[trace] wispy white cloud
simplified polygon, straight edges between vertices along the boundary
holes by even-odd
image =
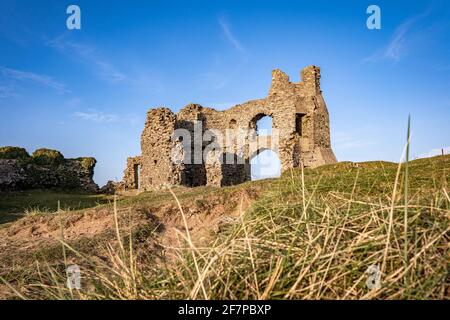
[[[46,41],[47,45],[79,63],[85,65],[100,79],[111,84],[115,84],[126,85],[136,90],[155,93],[163,91],[164,87],[159,78],[153,74],[154,70],[148,70],[145,65],[138,65],[131,74],[123,72],[117,68],[114,64],[104,58],[100,50],[96,46],[89,44],[76,42],[68,40],[68,34],[64,34],[54,39]]]
[[[234,64],[232,68],[224,65],[224,61],[229,62],[230,56],[228,56],[224,59],[221,54],[213,54],[212,64],[209,69],[198,74],[199,81],[199,85],[204,88],[215,90],[220,90],[227,86],[232,81],[235,76],[248,61],[248,56],[245,48],[237,38],[232,31],[231,25],[228,22],[224,17],[218,17],[218,23],[220,26],[221,31],[225,39],[230,45],[234,49],[239,53],[233,58],[237,58],[239,62]]]
[[[0,65],[0,76],[8,81],[31,82],[54,89],[60,93],[67,93],[71,92],[66,88],[66,85],[62,83],[55,80],[49,76],[35,73],[27,71],[23,71],[4,67]],[[12,86],[10,86],[3,90],[12,90]]]
[[[237,38],[233,33],[231,27],[231,26],[223,17],[219,17],[218,20],[219,24],[224,35],[228,42],[238,51],[245,54],[246,52],[245,48],[243,46]]]
[[[72,57],[75,56],[83,61],[93,67],[94,72],[102,79],[112,83],[119,83],[127,80],[128,78],[125,74],[121,72],[114,66],[101,57],[96,47],[92,45],[84,44],[66,40],[66,35],[63,35],[47,42],[47,45],[63,53]]]
[[[376,143],[372,141],[361,139],[356,138],[349,134],[344,132],[336,132],[332,137],[332,139],[333,145],[335,149],[356,149],[365,148],[372,145],[375,145]]]
[[[69,107],[76,107],[80,105],[82,101],[83,100],[79,97],[75,97],[77,96],[73,97],[69,99],[65,102],[65,105]]]
[[[450,146],[446,147],[433,149],[427,152],[420,154],[419,154],[418,158],[425,158],[432,157],[440,155],[442,155],[442,151],[444,154],[445,155],[450,154]]]
[[[199,74],[199,78],[200,78],[202,83],[207,86],[213,89],[214,90],[219,90],[223,88],[227,85],[228,85],[233,75],[233,73],[223,74],[223,73],[208,71],[210,72],[206,72]]]
[[[73,116],[84,121],[88,121],[100,124],[109,123],[123,123],[131,125],[135,125],[143,121],[141,118],[133,115],[132,114],[122,115],[111,113],[106,113],[92,109],[85,111],[79,111],[72,113]]]
[[[73,116],[86,121],[90,121],[98,123],[100,123],[117,122],[119,120],[119,116],[115,114],[108,114],[101,112],[93,110],[90,110],[87,112],[78,111],[74,113],[73,112]]]
[[[217,110],[226,110],[238,104],[239,103],[233,102],[219,102],[217,103],[213,103],[207,104],[211,107]]]
[[[422,20],[427,16],[428,16],[430,11],[423,12],[424,13],[410,17],[397,27],[392,36],[388,44],[370,56],[365,58],[363,61],[366,62],[375,62],[381,60],[388,60],[397,61],[406,54],[408,53],[408,44],[410,39],[414,33],[418,31],[418,23]]]
[[[0,98],[5,98],[12,97],[16,95],[15,91],[13,87],[8,85],[6,86],[0,85]]]
[[[241,70],[243,66],[247,63],[246,57],[231,67],[224,66],[222,60],[215,54],[212,64],[208,70],[202,72],[197,75],[199,82],[199,86],[202,88],[206,88],[209,90],[220,90],[227,86],[234,80]]]

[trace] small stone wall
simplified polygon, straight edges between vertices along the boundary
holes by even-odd
[[[47,149],[41,149],[37,150],[30,156],[25,149],[16,147],[0,147],[0,191],[14,191],[30,189],[42,189],[53,188],[94,192],[98,191],[98,187],[93,180],[94,170],[96,162],[95,158],[87,157],[72,159],[66,159],[59,151]]]

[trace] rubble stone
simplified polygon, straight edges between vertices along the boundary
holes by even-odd
[[[47,149],[40,149],[35,151],[31,157],[28,154],[25,149],[14,147],[2,147],[0,150],[0,191],[11,191],[31,189],[43,189],[52,188],[76,190],[80,190],[92,192],[96,192],[98,187],[93,180],[94,168],[97,161],[93,158],[88,157],[73,159],[66,159],[59,151]]]

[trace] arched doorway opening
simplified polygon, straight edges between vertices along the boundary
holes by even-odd
[[[250,128],[255,129],[257,137],[258,136],[268,136],[272,135],[273,120],[272,116],[265,114],[261,113],[261,114],[256,115],[252,120],[250,124]]]
[[[281,176],[281,162],[277,154],[273,150],[268,149],[261,150],[250,159],[250,163],[251,179],[253,181],[271,178],[277,178]]]

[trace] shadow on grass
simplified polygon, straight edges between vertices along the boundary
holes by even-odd
[[[109,201],[109,197],[105,195],[66,191],[48,190],[27,190],[29,191],[17,192],[0,193],[0,224],[3,224],[15,221],[24,216],[27,210],[39,210],[39,211],[52,213],[57,211],[58,207],[58,201],[60,201],[61,209],[66,210],[79,210],[94,207],[98,205],[104,204]]]

